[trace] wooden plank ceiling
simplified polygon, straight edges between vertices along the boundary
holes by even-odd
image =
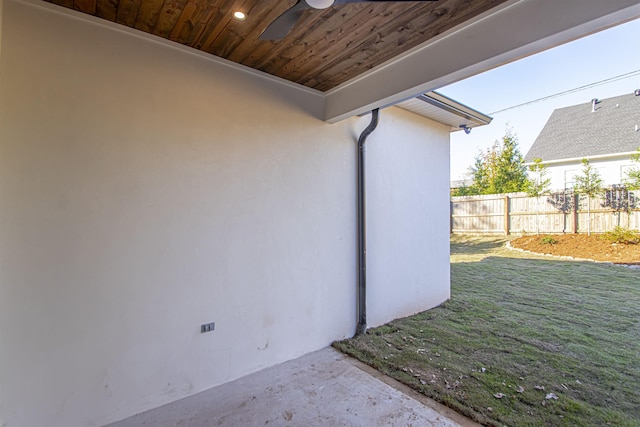
[[[197,49],[323,92],[327,91],[480,14],[507,0],[440,0],[432,2],[367,2],[336,5],[324,10],[307,9],[292,31],[280,41],[259,40],[259,35],[280,14],[295,4],[296,0],[45,0],[52,3],[120,24]],[[243,21],[233,19],[233,11],[244,11],[248,17]]]

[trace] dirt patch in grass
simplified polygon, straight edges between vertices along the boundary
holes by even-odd
[[[439,307],[371,329],[364,335],[334,343],[335,347],[486,426],[640,426],[640,271],[613,265],[553,259],[505,249],[505,239],[453,236],[451,248],[451,299]]]
[[[550,235],[545,235],[525,236],[514,239],[510,242],[512,247],[530,251],[542,254],[548,254],[560,256],[570,256],[576,258],[604,261],[620,264],[640,264],[640,244],[613,244],[604,239],[602,235],[568,234],[554,234]]]

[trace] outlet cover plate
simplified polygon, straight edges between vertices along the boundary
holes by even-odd
[[[201,327],[201,333],[203,333],[210,332],[215,330],[215,322],[210,322],[212,323],[202,324]]]

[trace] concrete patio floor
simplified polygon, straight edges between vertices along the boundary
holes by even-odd
[[[427,398],[373,369],[330,348],[326,348],[297,359],[258,372],[153,410],[139,414],[111,425],[108,427],[130,427],[147,426],[162,427],[177,426],[198,427],[221,426],[376,426],[421,426],[465,427],[480,426],[461,415]]]

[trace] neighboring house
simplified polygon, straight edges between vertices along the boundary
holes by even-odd
[[[244,39],[257,38],[258,31],[242,30],[223,15],[230,2],[200,2],[104,1],[60,2],[75,8],[120,21],[121,11],[139,7],[140,31],[37,0],[0,0],[0,425],[10,427],[96,426],[106,424],[184,397],[321,348],[355,333],[357,317],[356,141],[369,124],[371,109],[399,104],[382,110],[379,125],[367,141],[367,313],[370,327],[436,306],[449,297],[449,134],[453,128],[482,124],[482,115],[430,91],[470,75],[640,16],[637,0],[544,2],[535,0],[458,2],[443,0],[429,5],[443,8],[427,18],[417,33],[430,35],[419,47],[394,37],[392,45],[408,48],[392,60],[372,61],[385,40],[377,34],[393,22],[393,14],[381,16],[386,26],[372,32],[375,42],[363,44],[348,70],[338,62],[323,64],[301,74],[294,68],[278,67],[278,61],[299,58],[305,47],[286,39],[242,51],[257,62],[273,49],[291,48],[263,64],[269,74],[160,37],[182,38],[186,33],[170,30],[170,22],[179,22],[219,44],[227,54]],[[276,2],[246,1],[256,16],[270,16]],[[406,12],[398,27],[403,37],[414,33]],[[446,7],[461,7],[464,12],[481,5],[467,21]],[[201,24],[209,18],[223,23],[207,32]],[[333,52],[337,31],[316,38],[329,41]],[[215,321],[215,331],[201,334],[201,325]],[[292,81],[288,77],[327,88],[317,89]],[[412,113],[415,103],[429,111]],[[329,80],[324,71],[336,64]],[[350,78],[336,85],[345,72]]]
[[[461,180],[451,180],[450,183],[450,190],[451,194],[464,187],[468,187],[472,185],[473,184],[473,180],[469,179],[463,179]]]
[[[540,158],[548,167],[548,176],[551,180],[551,188],[555,190],[571,189],[574,183],[574,176],[582,173],[582,159],[588,159],[591,165],[597,169],[606,186],[621,184],[630,168],[639,166],[632,161],[632,156],[640,146],[640,89],[635,92],[601,100],[594,99],[590,102],[555,110],[525,157],[526,164],[531,164],[535,158]]]

